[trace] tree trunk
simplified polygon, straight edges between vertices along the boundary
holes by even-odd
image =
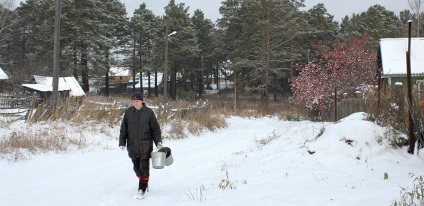
[[[155,71],[155,96],[158,97],[158,89],[157,78],[158,74],[157,76],[157,71]],[[163,83],[162,84],[163,86]]]
[[[135,56],[136,48],[135,41],[134,39],[133,46],[133,51],[132,66],[132,75],[133,81],[132,88],[132,92],[135,92],[136,90],[135,86],[136,70]]]
[[[106,84],[105,89],[106,87],[105,92],[105,94],[108,98],[109,96],[109,74],[110,66],[108,63],[107,66],[106,73],[105,86]],[[106,56],[107,61],[109,61],[109,54],[107,51]]]
[[[175,95],[176,87],[175,89],[176,83],[176,72],[174,66],[175,65],[171,65],[171,72],[170,87],[171,99],[175,101],[176,97],[175,99]]]
[[[218,94],[220,94],[220,90],[219,79],[219,64],[217,61],[216,70],[216,75],[215,73],[216,77],[216,84],[217,86],[216,87],[218,91]]]
[[[105,94],[108,98],[110,94],[109,87],[110,87],[109,82],[109,71],[106,72],[106,75],[105,86],[106,84],[105,89]]]
[[[88,64],[88,59],[87,51],[84,51],[82,55],[81,56],[82,75],[82,80],[83,88],[82,88],[85,93],[89,91],[89,82],[88,75],[89,71]]]
[[[334,110],[335,108],[334,112],[335,116],[334,117],[334,122],[337,122],[338,121],[337,106],[337,88],[335,88],[334,91]]]
[[[143,82],[142,78],[143,66],[142,54],[142,50],[141,39],[140,41],[138,53],[139,55],[139,62],[140,72],[139,79],[140,89],[139,91],[144,94]],[[150,87],[148,84],[148,89],[150,89]],[[148,90],[148,94],[150,91],[151,90]]]
[[[265,20],[267,21],[267,25],[265,31],[266,36],[265,37],[266,60],[266,64],[265,85],[266,85],[265,94],[266,102],[265,100],[266,106],[266,111],[268,111],[269,107],[269,76],[270,62],[269,64],[270,58],[270,19],[269,17],[270,9],[266,3],[265,7],[266,11],[266,15]]]
[[[150,71],[147,71],[147,79],[148,83],[147,81],[148,87],[148,97],[151,97],[151,85],[150,87],[151,83],[151,75]],[[140,83],[142,80],[142,78],[140,78]]]
[[[238,100],[237,95],[238,97],[237,88],[237,84],[238,86],[237,79],[237,74],[235,70],[234,72],[234,110],[238,109],[237,108],[237,98]]]
[[[203,56],[201,56],[200,61],[200,71],[198,73],[198,90],[199,98],[201,98],[203,94]]]

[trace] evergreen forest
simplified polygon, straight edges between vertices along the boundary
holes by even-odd
[[[318,4],[309,9],[305,9],[304,0],[223,0],[219,9],[221,17],[214,22],[206,18],[203,11],[197,10],[190,14],[188,5],[170,0],[162,16],[157,16],[142,2],[130,18],[123,3],[118,0],[61,0],[60,49],[60,76],[75,76],[86,93],[90,90],[89,79],[107,77],[111,67],[127,67],[142,75],[154,76],[164,71],[164,62],[167,63],[169,82],[169,95],[174,100],[183,99],[189,96],[201,97],[208,88],[224,79],[234,81],[238,95],[254,96],[270,101],[288,97],[294,93],[292,83],[304,68],[314,67],[310,63],[325,65],[322,61],[331,62],[325,54],[347,42],[343,48],[359,44],[351,43],[357,41],[366,49],[365,55],[377,55],[379,39],[404,37],[408,35],[408,20],[413,20],[413,37],[421,36],[424,29],[419,20],[424,14],[417,15],[412,11],[406,10],[397,14],[379,5],[373,5],[363,12],[344,17],[341,22],[335,21],[333,15],[328,12],[324,4]],[[14,9],[11,5],[12,0],[0,0],[0,67],[8,74],[13,85],[20,85],[27,82],[34,75],[52,76],[55,15],[55,0],[27,0]],[[369,58],[369,69],[376,70],[376,58]],[[160,95],[156,90],[148,95]],[[178,32],[174,35],[169,35],[174,31]]]

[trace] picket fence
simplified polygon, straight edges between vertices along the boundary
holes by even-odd
[[[10,94],[0,93],[0,109],[27,109],[31,107],[31,102],[33,98],[30,96],[29,95],[27,96],[20,94]]]

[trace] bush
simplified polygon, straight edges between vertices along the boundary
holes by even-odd
[[[413,188],[409,191],[408,191],[404,188],[402,188],[401,195],[401,200],[397,201],[395,200],[393,204],[395,206],[407,206],[424,205],[424,183],[423,178],[424,177],[420,176],[416,178],[415,177]]]
[[[402,132],[407,134],[408,112],[404,99],[405,98],[399,98],[399,91],[396,92],[390,88],[385,87],[380,90],[380,98],[378,98],[378,93],[377,89],[367,96],[366,103],[364,110],[369,115],[368,117],[371,121],[375,121],[377,123],[381,126],[386,127],[390,127],[394,129]]]
[[[410,108],[413,114],[414,130],[415,139],[418,139],[423,136],[422,131],[423,120],[422,101],[420,101],[418,93],[414,93],[411,107],[407,100],[406,95],[407,93],[406,88],[398,88],[392,89],[388,87],[383,87],[380,92],[380,97],[379,99],[377,90],[373,91],[366,99],[365,111],[368,115],[369,120],[374,121],[381,126],[388,128],[390,132],[386,132],[385,138],[388,140],[393,147],[400,147],[405,145],[405,138],[403,138],[401,134],[409,134],[409,114]]]

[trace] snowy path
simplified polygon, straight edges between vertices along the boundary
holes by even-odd
[[[207,133],[198,137],[193,136],[182,140],[168,140],[163,143],[173,150],[174,164],[164,169],[151,169],[150,191],[145,200],[134,200],[133,196],[137,190],[138,182],[132,170],[132,164],[125,151],[117,150],[97,150],[88,152],[62,155],[46,154],[35,157],[30,160],[11,164],[0,161],[0,205],[85,205],[232,205],[388,205],[392,199],[398,197],[401,184],[410,185],[412,172],[416,176],[423,173],[421,160],[417,157],[402,163],[398,161],[411,157],[399,156],[399,152],[387,153],[388,157],[378,156],[366,162],[343,156],[330,156],[310,155],[305,145],[307,140],[312,141],[326,123],[296,122],[279,121],[275,118],[251,119],[232,118],[228,120],[229,127],[212,133]],[[228,181],[236,188],[222,190],[218,186],[228,172]],[[279,138],[264,146],[255,142],[276,134]],[[389,172],[390,181],[382,179],[383,172]]]

